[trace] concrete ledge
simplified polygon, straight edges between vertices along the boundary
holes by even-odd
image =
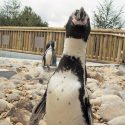
[[[27,54],[23,53],[14,52],[6,51],[2,51],[1,49],[0,53],[0,57],[14,58],[24,59],[37,60],[41,60],[42,58],[42,56],[40,55]]]

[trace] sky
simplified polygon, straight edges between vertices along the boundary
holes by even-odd
[[[21,1],[21,5],[22,7],[27,6],[31,6],[33,10],[34,11],[39,15],[40,15],[43,20],[48,22],[49,26],[52,27],[64,27],[67,21],[69,16],[74,10],[79,9],[83,6],[86,11],[88,14],[90,18],[90,19],[92,23],[93,13],[96,9],[96,8],[102,0],[19,0]],[[125,6],[125,0],[114,0],[114,2],[115,8]],[[0,5],[2,5],[4,1],[5,0],[0,0]]]

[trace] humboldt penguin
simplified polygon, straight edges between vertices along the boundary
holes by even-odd
[[[30,120],[30,125],[38,125],[40,119],[44,117],[44,116],[46,112],[47,125],[93,125],[92,118],[91,106],[89,100],[89,98],[86,87],[86,71],[85,66],[86,58],[85,60],[86,52],[87,40],[90,33],[91,28],[90,25],[90,20],[88,15],[85,11],[83,7],[82,8],[72,13],[66,25],[66,36],[64,44],[64,48],[63,52],[62,57],[57,68],[57,69],[52,76],[49,81],[47,89],[43,97],[39,103],[37,104],[32,113]]]
[[[45,67],[49,68],[49,66],[56,66],[56,57],[55,46],[56,42],[54,41],[49,41],[46,46],[45,51],[43,55],[42,61],[43,63],[43,67]]]

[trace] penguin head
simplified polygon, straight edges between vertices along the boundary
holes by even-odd
[[[46,46],[46,50],[51,47],[53,51],[55,48],[55,43],[57,42],[53,41],[49,41]]]
[[[90,33],[91,28],[90,27],[90,20],[88,15],[85,11],[83,7],[80,8],[82,9],[77,10],[70,15],[72,16],[70,16],[68,21],[66,25],[66,36],[67,38],[71,38],[82,39],[86,42]]]

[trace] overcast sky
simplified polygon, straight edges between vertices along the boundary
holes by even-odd
[[[93,11],[96,10],[96,6],[98,5],[99,1],[101,2],[102,0],[20,0],[23,7],[24,6],[31,6],[34,11],[39,15],[40,15],[42,19],[48,22],[50,27],[64,27],[64,25],[65,25],[70,14],[76,9],[81,7],[82,6],[84,7],[88,14],[89,14],[90,18],[91,19],[93,15]],[[125,6],[125,0],[113,0],[115,1],[114,3],[116,8],[120,6]],[[4,0],[0,0],[0,4],[2,4]]]

